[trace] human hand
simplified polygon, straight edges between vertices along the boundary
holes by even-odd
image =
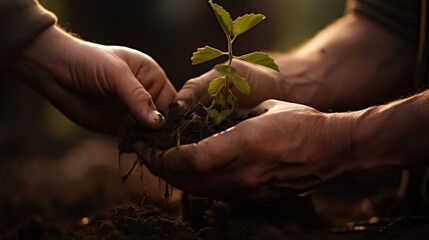
[[[325,114],[307,106],[271,100],[262,103],[255,109],[260,115],[242,122],[232,128],[194,144],[184,145],[170,149],[163,154],[160,161],[145,163],[153,173],[160,176],[174,186],[185,191],[198,196],[263,200],[279,198],[303,192],[315,187],[332,181],[343,176],[350,148],[351,121],[342,119],[339,114]],[[149,159],[137,145],[136,152],[142,154],[141,159]]]
[[[157,111],[157,107],[164,110],[174,98],[176,91],[159,65],[149,56],[133,49],[115,46],[106,46],[83,41],[73,37],[56,27],[51,27],[45,31],[34,40],[10,67],[9,71],[14,75],[22,79],[41,93],[52,103],[69,118],[78,124],[88,129],[111,135],[117,135],[125,122],[129,120],[128,113],[139,123],[151,128],[161,128],[165,121],[161,114]]]
[[[245,95],[239,91],[232,85],[231,89],[238,98],[237,102],[241,110],[245,111],[253,108],[260,103],[268,99],[282,99],[283,94],[282,77],[280,73],[268,68],[258,65],[246,62],[238,59],[234,59],[232,65],[237,71],[238,75],[245,78],[248,82],[251,88],[250,95]],[[207,90],[211,81],[221,75],[217,71],[212,70],[200,76],[187,81],[178,93],[176,100],[183,102],[184,105],[193,105],[199,103],[199,102],[205,105],[209,103],[211,98],[210,97]]]

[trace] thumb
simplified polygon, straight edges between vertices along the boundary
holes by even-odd
[[[210,102],[210,97],[207,90],[209,85],[212,80],[219,76],[218,72],[212,70],[198,77],[188,80],[179,91],[177,94],[176,100],[182,105],[191,106],[196,104],[200,102],[204,105]]]
[[[121,102],[125,105],[129,112],[136,122],[152,129],[159,129],[165,125],[165,119],[161,113],[157,109],[153,102],[151,95],[135,77],[130,71],[127,75],[127,81],[113,81],[116,83],[115,86],[116,93]]]

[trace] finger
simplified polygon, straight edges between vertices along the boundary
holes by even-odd
[[[161,90],[161,91],[156,97],[154,101],[156,106],[161,110],[165,110],[167,109],[169,104],[173,101],[177,94],[177,93],[173,85],[168,81],[169,82],[166,82]]]
[[[135,77],[129,70],[126,74],[122,72],[124,80],[122,81],[114,81],[114,86],[116,93],[118,97],[121,101],[127,108],[131,115],[137,122],[146,126],[153,129],[157,129],[163,127],[165,123],[165,119],[161,113],[159,113],[153,102],[151,95]]]
[[[171,149],[165,153],[161,163],[163,166],[159,168],[162,169],[161,176],[172,185],[184,191],[191,193],[199,193],[200,196],[203,196],[202,192],[210,192],[219,187],[220,182],[226,180],[222,176],[223,174],[221,170],[217,168],[215,164],[216,160],[216,157],[205,153],[205,150],[211,151],[205,145],[200,143],[194,144],[186,145]],[[219,161],[223,161],[223,159],[218,159]]]
[[[176,90],[161,67],[157,63],[157,62],[145,54],[146,58],[142,61],[140,66],[135,74],[138,80],[150,94],[152,97],[156,107],[161,110],[165,110],[177,94]]]
[[[176,99],[181,106],[192,106],[200,103],[204,105],[209,104],[211,99],[207,90],[212,80],[220,76],[219,72],[212,70],[198,77],[189,80],[183,85],[181,89],[178,93]],[[243,65],[242,61],[234,60],[233,65],[237,70],[241,70],[246,65]],[[242,74],[243,77],[247,74]],[[233,82],[230,82],[231,87]],[[240,95],[240,93],[237,94]]]
[[[273,108],[275,106],[276,100],[267,100],[258,105],[250,111],[252,112],[256,115],[258,116],[263,114],[267,112]]]
[[[198,174],[213,171],[231,163],[234,160],[239,158],[240,153],[237,149],[243,149],[242,146],[243,142],[239,136],[239,131],[234,131],[234,127],[228,130],[212,136],[197,143],[185,145],[170,149],[164,155],[162,163],[168,174],[179,174],[183,173]]]
[[[260,115],[269,112],[271,113],[276,112],[287,110],[289,111],[294,109],[298,109],[309,108],[309,107],[304,105],[276,100],[266,100],[254,108],[253,108],[252,112],[256,114],[256,115]]]
[[[161,176],[162,172],[160,161],[162,155],[162,151],[148,146],[145,142],[141,141],[138,141],[134,143],[133,147],[133,151],[137,154],[139,158],[150,171],[152,173],[157,176]]]
[[[171,184],[183,190],[199,196],[211,196],[217,192],[223,196],[234,196],[238,191],[238,187],[242,190],[249,187],[242,184],[240,171],[245,170],[242,160],[242,153],[247,151],[246,146],[247,139],[243,137],[243,132],[247,129],[237,124],[237,127],[228,130],[195,144],[186,145],[171,149],[165,153],[161,162],[163,166],[164,172],[162,176]]]
[[[177,95],[176,100],[183,105],[191,106],[195,105],[199,102],[205,105],[210,102],[210,97],[207,91],[209,85],[212,80],[219,76],[218,72],[212,70],[198,77],[188,80],[179,91]]]

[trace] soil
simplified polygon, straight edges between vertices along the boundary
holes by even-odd
[[[149,151],[149,154],[138,154],[148,156],[155,161],[162,161],[163,152],[171,148],[181,145],[194,143],[227,129],[246,119],[256,116],[255,112],[251,112],[245,116],[234,112],[228,116],[228,118],[218,124],[208,115],[208,112],[203,105],[199,104],[187,110],[182,110],[177,102],[172,102],[167,111],[163,113],[166,119],[166,124],[164,128],[155,131],[147,129],[137,124],[130,127],[120,139],[118,147],[120,154],[127,153],[134,153],[137,151],[142,151],[141,148],[137,149],[133,146],[137,142],[143,142],[145,145],[144,151]],[[135,163],[122,177],[124,183],[137,165],[137,164],[144,165],[144,160],[139,158]],[[169,186],[165,184],[165,193],[167,199],[169,196]]]
[[[166,150],[175,146],[198,142],[199,141],[221,131],[233,126],[246,119],[255,116],[254,112],[249,113],[246,117],[235,112],[230,115],[228,119],[216,125],[213,120],[207,116],[207,112],[202,105],[197,105],[190,110],[181,110],[179,105],[176,101],[169,105],[168,111],[163,113],[166,119],[166,126],[162,129],[155,131],[150,131],[139,125],[135,125],[130,127],[121,139],[118,147],[121,151],[126,152],[133,151],[132,146],[136,141],[144,141],[148,147],[162,150]]]
[[[199,239],[272,239],[313,240],[319,239],[330,240],[355,240],[362,239],[375,240],[394,239],[398,240],[419,239],[425,239],[429,233],[429,217],[404,217],[393,219],[382,219],[377,222],[365,221],[356,222],[340,228],[327,229],[323,227],[319,216],[314,212],[314,208],[309,197],[297,197],[268,205],[260,205],[229,203],[206,199],[189,199],[188,195],[184,208],[183,217],[174,217],[168,214],[159,207],[150,206],[140,207],[133,205],[120,205],[109,212],[105,211],[97,212],[93,215],[90,223],[86,225],[70,221],[66,218],[61,219],[57,222],[44,220],[39,217],[35,217],[15,230],[11,231],[6,230],[0,231],[0,239],[75,239],[92,240],[101,239],[118,240],[151,239],[155,240],[162,239],[168,240],[173,239],[194,240]]]

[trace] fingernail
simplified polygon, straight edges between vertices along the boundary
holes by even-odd
[[[165,119],[163,115],[159,112],[157,110],[153,110],[149,112],[148,117],[151,122],[156,123],[161,123],[165,121]]]
[[[182,100],[177,100],[176,102],[178,103],[179,107],[179,109],[183,110],[188,108],[186,102]]]
[[[176,102],[180,105],[178,106],[182,106],[186,105],[185,101],[183,100],[176,100]]]

